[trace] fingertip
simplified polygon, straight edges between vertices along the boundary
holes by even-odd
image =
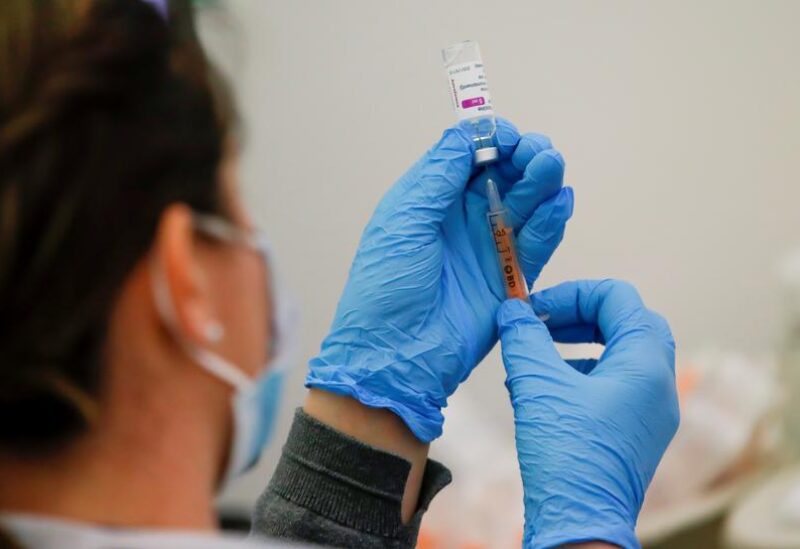
[[[535,133],[527,133],[519,138],[519,142],[516,147],[512,156],[512,163],[516,169],[523,171],[530,162],[539,154],[552,148],[551,140],[546,135]]]
[[[518,140],[520,135],[518,130],[516,126],[509,120],[505,117],[497,116],[496,121],[497,128],[507,132],[510,134],[516,134]]]
[[[530,295],[531,305],[535,314],[544,322],[550,321],[551,317],[549,302],[542,296],[541,291]]]
[[[653,328],[656,333],[664,342],[666,344],[674,350],[676,346],[675,340],[670,326],[665,317],[655,311],[649,310],[648,311]]]
[[[565,166],[565,161],[561,153],[557,149],[551,148],[543,150],[540,154],[540,156],[554,160],[561,168],[563,170]]]
[[[566,214],[566,219],[570,219],[574,212],[574,190],[570,187],[565,187],[560,190],[558,197],[558,201],[564,210]]]
[[[538,154],[525,166],[524,171],[526,177],[533,179],[540,178],[543,176],[549,176],[554,179],[561,179],[564,173],[565,163],[563,157],[560,152],[554,149],[547,149]]]
[[[520,299],[508,299],[502,303],[498,309],[496,316],[498,325],[502,328],[511,326],[520,322],[526,322],[538,320],[531,305]]]
[[[498,148],[498,151],[501,158],[507,158],[511,156],[518,145],[520,138],[519,132],[514,124],[503,118],[498,117],[496,120],[496,125],[495,142]]]
[[[582,281],[569,281],[560,283],[556,286],[538,291],[531,295],[532,306],[537,315],[547,315],[554,324],[559,325],[563,319],[565,310],[570,315],[575,315],[575,305],[576,297],[580,290],[580,285]]]

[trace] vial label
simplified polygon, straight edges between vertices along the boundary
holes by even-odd
[[[483,63],[477,62],[471,62],[448,67],[448,73],[450,84],[450,91],[454,107],[460,119],[463,120],[486,116],[494,116],[492,103],[486,80]]]

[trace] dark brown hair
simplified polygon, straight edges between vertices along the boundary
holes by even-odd
[[[150,248],[161,213],[172,203],[181,202],[198,211],[222,213],[217,171],[233,115],[227,96],[195,37],[190,0],[171,0],[168,22],[143,0],[1,0],[0,5],[0,451],[27,454],[52,450],[69,442],[88,427],[101,378],[106,326],[116,297],[127,276]]]

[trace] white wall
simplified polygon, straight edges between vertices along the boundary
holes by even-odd
[[[250,205],[274,241],[282,268],[304,308],[302,359],[287,395],[287,408],[299,404],[305,360],[315,352],[329,324],[361,230],[382,193],[453,119],[439,57],[440,47],[468,38],[480,41],[496,108],[523,130],[548,133],[567,160],[567,182],[575,188],[577,205],[564,242],[544,273],[540,286],[576,277],[621,277],[636,283],[649,304],[670,319],[682,352],[717,343],[751,352],[771,348],[781,331],[773,271],[778,256],[800,243],[800,73],[798,69],[800,1],[669,1],[395,0],[235,0],[228,5],[228,15],[207,22],[210,44],[225,58],[238,90],[249,136],[242,169]],[[468,403],[478,400],[508,425],[500,362],[493,355],[467,385]],[[261,490],[278,450],[274,448],[256,475],[235,486],[224,501],[246,504]],[[283,437],[291,415],[286,411],[279,438]]]

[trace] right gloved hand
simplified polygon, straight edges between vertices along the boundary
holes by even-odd
[[[369,407],[389,409],[400,417],[419,440],[427,443],[441,435],[444,418],[441,411],[449,397],[496,343],[495,313],[506,295],[498,266],[494,240],[486,218],[485,174],[473,166],[475,145],[464,123],[450,129],[384,196],[364,232],[330,330],[317,357],[310,361],[306,386],[354,398]],[[501,159],[490,168],[502,195],[510,225],[515,229],[520,262],[529,285],[533,283],[561,240],[573,209],[573,190],[563,187],[564,161],[545,136],[534,134],[521,135],[511,123],[499,119],[496,140]]]
[[[633,532],[644,495],[662,455],[676,431],[679,419],[674,369],[674,341],[665,319],[645,307],[635,289],[627,283],[606,280],[570,282],[533,294],[533,308],[520,300],[506,300],[497,313],[508,388],[514,409],[517,449],[524,488],[525,516],[524,548],[544,549],[571,543],[602,541],[628,548],[641,547]],[[606,348],[599,360],[564,361],[558,353],[553,340],[564,343],[604,343]],[[546,325],[536,316],[546,317]]]

